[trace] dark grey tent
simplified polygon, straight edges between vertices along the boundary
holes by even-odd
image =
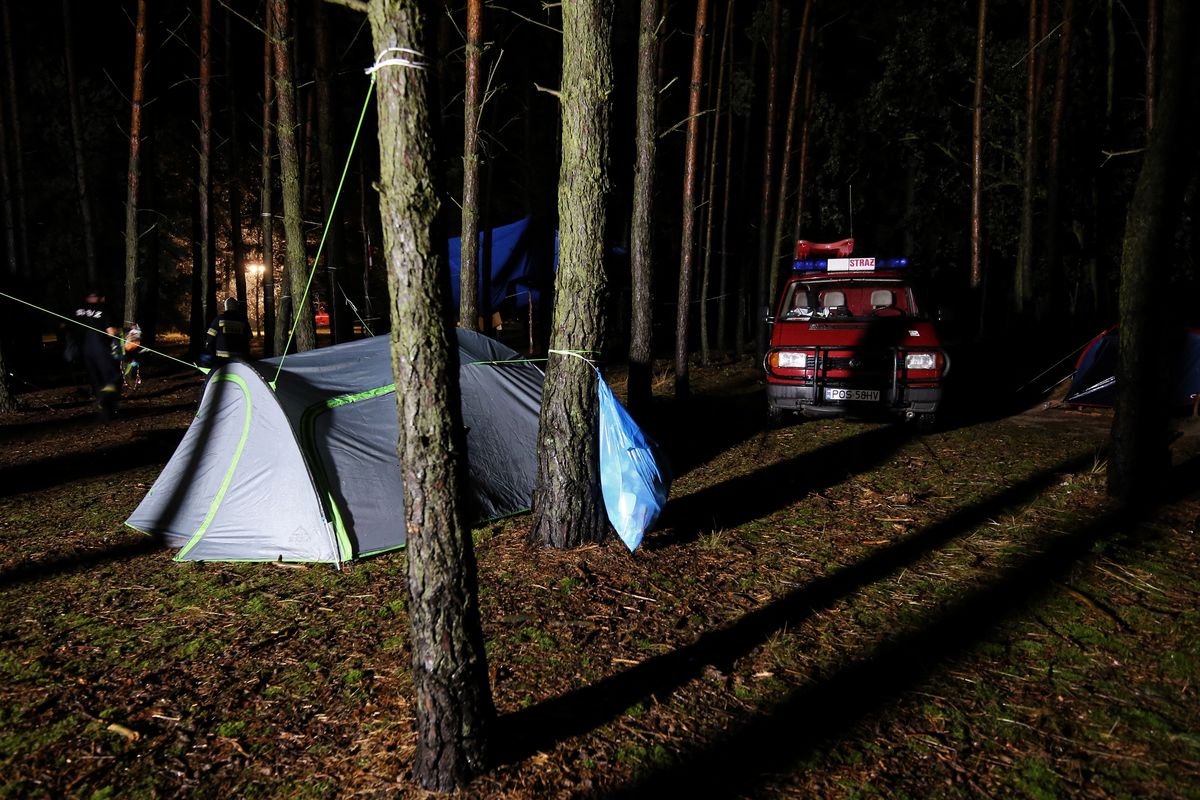
[[[156,482],[126,523],[139,531],[163,535],[169,544],[181,548],[176,560],[340,562],[400,547],[405,543],[402,491],[396,451],[397,417],[388,337],[383,336],[287,356],[272,391],[279,360],[228,364],[210,373],[196,418]],[[535,446],[544,373],[506,346],[480,334],[458,329],[462,407],[467,436],[469,492],[475,519],[484,520],[528,510],[536,471]]]

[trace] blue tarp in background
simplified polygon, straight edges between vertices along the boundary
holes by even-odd
[[[484,232],[480,232],[480,303],[494,310],[511,300],[519,307],[526,307],[531,301],[536,306],[540,304],[544,287],[549,286],[553,279],[554,241],[540,234],[530,218],[524,218],[513,223],[491,229],[491,267],[490,282],[485,282],[483,266],[488,261],[483,249],[485,241]],[[449,239],[449,261],[453,303],[456,308],[460,301],[461,237]]]

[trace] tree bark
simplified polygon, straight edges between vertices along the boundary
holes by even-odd
[[[458,385],[458,354],[447,312],[448,282],[445,277],[442,238],[436,224],[439,209],[438,172],[434,154],[433,101],[427,70],[391,65],[377,71],[380,160],[379,193],[392,313],[392,357],[399,422],[398,452],[404,495],[417,744],[412,760],[413,776],[426,789],[446,792],[464,785],[487,764],[489,729],[494,716],[479,612],[471,532],[458,503],[465,478],[465,444]],[[416,0],[372,0],[369,15],[376,53],[400,47],[428,54],[417,58],[430,61],[427,21]]]
[[[1147,24],[1146,47],[1146,125],[1147,137],[1152,131],[1155,120],[1155,103],[1157,90],[1159,30],[1158,0],[1147,0]]]
[[[2,218],[4,237],[5,273],[14,281],[20,278],[16,233],[14,203],[8,156],[6,111],[2,102],[0,102],[0,214]]]
[[[288,0],[271,0],[274,30],[274,51],[276,104],[278,113],[278,137],[284,218],[285,249],[286,259],[285,276],[290,292],[293,333],[292,338],[294,351],[303,352],[313,349],[315,344],[313,313],[309,311],[307,299],[308,269],[301,202],[300,169],[296,137],[296,111],[290,53],[290,35],[288,27]],[[281,307],[279,317],[285,316]]]
[[[982,128],[987,0],[978,0],[978,13],[972,123],[971,184],[970,209],[970,287],[977,292],[981,289],[983,279],[981,254],[982,250],[981,202],[982,190],[982,155],[983,139]]]
[[[249,309],[245,268],[245,248],[242,211],[243,198],[241,184],[241,150],[238,121],[240,112],[237,101],[235,60],[233,12],[227,8],[225,16],[225,69],[227,92],[227,109],[229,117],[229,170],[228,185],[231,251],[231,265],[234,281],[234,293],[245,309]]]
[[[767,301],[773,304],[776,296],[782,257],[782,248],[788,208],[787,196],[791,173],[792,150],[797,117],[800,112],[803,86],[803,62],[814,0],[806,0],[804,7],[798,39],[786,120],[779,189],[774,229]]]
[[[76,183],[83,233],[86,268],[86,279],[89,286],[98,286],[100,278],[93,217],[92,203],[88,188],[82,119],[78,89],[78,82],[75,70],[73,36],[70,11],[72,0],[63,0],[64,54],[68,99],[68,106],[72,136],[72,144],[75,163]]]
[[[609,100],[612,88],[611,8],[607,0],[574,0],[562,6],[563,34],[562,84],[560,89],[562,150],[558,197],[560,239],[551,342],[540,417],[537,477],[533,497],[532,540],[541,544],[562,548],[602,541],[609,529],[600,495],[597,374],[590,364],[563,351],[577,351],[594,357],[603,342],[606,283],[604,261],[607,201],[610,187],[607,173],[610,117]]]
[[[715,72],[717,76],[708,140],[706,144],[706,163],[708,170],[705,182],[705,214],[703,256],[700,281],[699,316],[701,359],[704,365],[710,364],[709,309],[713,235],[715,226],[717,169],[719,160],[718,153],[720,142],[720,127],[724,105],[726,55],[731,37],[734,3],[728,2],[721,37],[721,45],[711,61],[710,73]],[[721,209],[724,217],[727,208],[723,205]]]
[[[778,78],[778,67],[781,54],[781,17],[780,0],[771,0],[771,28],[768,61],[768,80],[765,118],[761,206],[759,217],[758,269],[755,298],[755,323],[757,351],[760,356],[765,352],[767,331],[757,312],[769,303],[768,292],[771,250],[770,241],[774,168],[776,101]]]
[[[690,394],[689,377],[689,324],[691,301],[692,277],[696,248],[695,226],[697,167],[697,151],[699,139],[701,93],[703,84],[703,60],[705,41],[707,34],[707,0],[697,0],[693,43],[691,77],[689,92],[688,120],[686,129],[682,213],[681,256],[678,289],[675,340],[675,401],[686,400]]]
[[[274,16],[268,7],[263,24],[265,29],[263,53],[263,89],[260,206],[262,271],[260,278],[263,323],[261,333],[261,340],[264,358],[273,356],[277,350],[274,345],[276,324],[275,301],[273,222],[273,174],[271,153],[272,143],[272,111],[274,103],[273,60]]]
[[[139,281],[139,236],[138,215],[142,110],[144,95],[144,74],[146,31],[146,0],[138,0],[135,30],[135,45],[131,110],[129,159],[128,163],[125,236],[125,291],[124,320],[135,321],[138,313]]]
[[[23,280],[28,280],[33,276],[29,253],[29,232],[26,208],[26,190],[24,176],[24,153],[17,77],[11,17],[9,11],[9,0],[3,0],[0,5],[3,15],[6,78],[12,139],[11,143],[14,208],[14,220],[19,258],[18,273]]]
[[[462,198],[460,253],[460,292],[459,325],[478,331],[481,315],[481,304],[479,294],[480,245],[479,241],[480,219],[480,160],[479,133],[483,84],[481,65],[483,46],[483,0],[467,0],[466,75],[464,105],[463,188]]]
[[[18,410],[18,406],[9,388],[7,379],[8,373],[5,363],[3,350],[3,346],[0,346],[0,413],[9,413]]]
[[[748,321],[757,318],[750,313],[749,305],[752,301],[757,277],[757,270],[749,258],[741,258],[738,270],[738,287],[737,304],[735,312],[734,347],[736,355],[740,357],[753,342],[755,334]],[[748,109],[744,119],[742,147],[739,157],[740,167],[738,172],[743,175],[748,173],[749,157],[753,117],[752,109]],[[760,47],[759,37],[754,37],[751,44],[751,53],[748,73],[752,81],[755,77]],[[739,181],[739,198],[737,204],[739,208],[747,208],[749,204],[748,197],[749,181]],[[742,241],[743,248],[749,249],[747,245],[751,238],[747,234]]]
[[[1060,164],[1068,82],[1070,75],[1070,53],[1072,41],[1073,0],[1064,0],[1062,21],[1060,32],[1051,114],[1049,147],[1047,156],[1046,207],[1046,268],[1050,283],[1050,307],[1055,308],[1064,308],[1065,280],[1062,274],[1060,218],[1061,202],[1061,183]]]
[[[1182,326],[1162,311],[1174,239],[1191,170],[1181,168],[1182,164],[1193,163],[1195,141],[1186,117],[1200,95],[1200,51],[1194,45],[1197,16],[1192,0],[1167,0],[1164,7],[1164,54],[1159,97],[1156,101],[1156,118],[1129,210],[1122,252],[1119,323],[1120,336],[1116,377],[1117,397],[1107,475],[1108,494],[1129,503],[1149,503],[1160,493],[1170,466],[1168,397]]]
[[[339,296],[345,296],[340,280],[346,261],[346,250],[342,212],[335,204],[342,173],[335,155],[338,151],[333,118],[335,107],[329,60],[330,44],[328,34],[327,3],[323,0],[313,0],[313,13],[315,32],[316,115],[318,156],[326,234],[323,256],[328,285],[328,298],[327,307],[331,340],[336,343],[352,339],[352,319],[343,313]]]
[[[1037,127],[1039,78],[1038,74],[1039,16],[1040,0],[1028,0],[1026,70],[1024,153],[1020,226],[1014,282],[1014,311],[1019,318],[1027,312],[1034,295],[1033,286],[1034,185],[1037,172]]]
[[[211,0],[200,0],[199,51],[199,131],[197,197],[199,217],[199,262],[196,266],[200,273],[202,321],[206,326],[216,314],[215,291],[215,238],[211,214],[212,194],[212,176],[211,172],[212,146],[211,78],[212,70],[211,33]]]
[[[724,156],[724,168],[719,239],[718,289],[716,348],[727,352],[730,348],[727,328],[728,312],[729,261],[728,254],[728,231],[731,213],[730,200],[734,171],[733,167],[734,115],[731,104],[727,104],[725,119],[726,134]],[[725,68],[732,82],[734,60],[734,44],[731,36],[728,61]],[[733,20],[730,12],[727,26],[732,29]],[[740,342],[740,333],[736,337]],[[730,5],[731,11],[733,4],[732,0]]]
[[[660,50],[659,29],[662,21],[661,0],[641,0],[640,7],[636,101],[636,133],[631,230],[631,325],[627,403],[631,413],[639,417],[647,412],[652,398],[653,342],[652,326],[653,320],[654,230],[653,220],[657,141],[658,95],[657,79]]]
[[[811,60],[805,74],[804,104],[804,113],[801,119],[801,127],[800,146],[798,158],[797,198],[793,230],[793,240],[800,240],[801,235],[805,209],[804,199],[808,174],[808,157],[810,137],[814,86],[814,73],[813,66]],[[911,237],[912,231],[906,228],[906,243]],[[911,252],[911,248],[906,248],[904,252]]]

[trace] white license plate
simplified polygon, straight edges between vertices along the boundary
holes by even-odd
[[[877,402],[880,398],[879,390],[848,389],[842,388],[831,388],[827,387],[825,390],[825,399],[832,401],[854,401]]]

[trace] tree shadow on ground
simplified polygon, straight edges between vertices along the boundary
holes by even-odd
[[[0,424],[0,442],[49,431],[61,433],[77,429],[89,429],[99,425],[120,425],[127,420],[159,417],[181,411],[196,411],[197,402],[182,402],[169,405],[148,406],[130,402],[130,398],[122,398],[116,418],[108,422],[102,421],[97,414],[79,415],[64,419],[47,419],[7,424]],[[165,390],[159,394],[165,396],[174,394],[176,390]],[[139,395],[138,399],[149,399],[152,395]],[[88,400],[84,405],[92,406],[92,401]]]
[[[701,531],[734,527],[766,516],[795,502],[810,492],[825,489],[884,462],[913,437],[909,426],[888,425],[879,427],[728,480],[686,496],[670,500],[665,507],[657,527],[671,532],[651,536],[644,544],[649,550],[695,540]]]
[[[710,665],[726,673],[740,659],[779,631],[799,626],[815,614],[867,586],[886,578],[1013,507],[1029,501],[1053,485],[1064,471],[1076,471],[1091,463],[1091,456],[1066,460],[1053,469],[1044,471],[829,575],[823,576],[721,629],[704,633],[693,643],[583,688],[501,717],[499,724],[500,759],[506,763],[517,761],[616,719],[627,709],[654,696],[667,696],[703,674]],[[1092,542],[1115,531],[1113,519],[1068,540],[1075,545],[1052,547],[1048,555],[1031,558],[1023,570],[1012,574],[1003,589],[992,588],[964,602],[972,613],[948,612],[943,619],[891,646],[942,658],[963,650],[987,628],[970,614],[998,616],[1017,605],[1007,597],[1032,599],[1039,580],[1081,557]],[[780,737],[789,745],[786,753],[795,756],[800,715],[792,708],[747,725],[742,732],[706,746],[668,773],[647,780],[646,786],[674,794],[686,785],[706,797],[723,781],[741,781],[769,770],[775,761],[769,756]],[[866,713],[925,673],[914,670],[909,678],[885,657],[847,668],[854,678],[822,680],[793,705],[819,702],[827,714],[841,713],[839,702]],[[806,724],[803,732],[811,737],[809,748],[827,738],[821,727]],[[724,750],[743,749],[736,758]]]
[[[715,456],[763,433],[767,428],[764,389],[759,389],[733,394],[696,394],[681,404],[667,398],[655,403],[646,418],[644,428],[662,447],[668,458],[671,475],[678,477],[709,461]]]
[[[179,444],[183,433],[177,429],[158,429],[144,432],[135,441],[86,453],[72,453],[0,469],[0,498],[56,487],[167,461]]]
[[[626,786],[605,791],[605,797],[628,798],[697,792],[707,797],[754,795],[764,784],[847,733],[862,720],[962,656],[999,625],[1044,598],[1077,565],[1087,560],[1099,543],[1121,540],[1153,509],[1115,508],[1101,518],[1051,539],[1044,549],[1007,568],[1000,577],[969,593],[928,620],[921,628],[890,638],[831,673],[795,691],[770,711],[688,751],[674,765],[640,778]],[[1200,459],[1193,459],[1176,471],[1171,499],[1181,499],[1200,485]]]
[[[0,572],[0,589],[5,589],[61,575],[89,570],[108,562],[134,558],[161,550],[164,546],[164,539],[156,535],[138,534],[138,538],[119,544],[76,551],[30,562],[22,563]]]

